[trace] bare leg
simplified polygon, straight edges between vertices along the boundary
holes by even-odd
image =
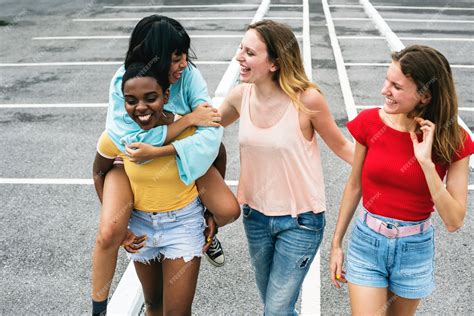
[[[214,216],[217,225],[221,227],[234,221],[240,216],[240,208],[236,198],[223,179],[215,167],[211,166],[207,173],[197,180],[196,182],[200,195],[201,200],[204,205]]]
[[[227,158],[225,146],[222,142],[219,149],[218,157],[217,155],[216,159],[213,164],[217,169],[219,172],[222,178],[225,179],[226,172]]]
[[[390,302],[388,299],[389,297],[387,288],[378,288],[361,286],[349,283],[349,290],[350,302],[352,311],[352,315],[357,316],[383,316],[387,315],[387,311],[389,307]]]
[[[387,315],[393,316],[404,315],[408,316],[415,315],[416,310],[421,300],[419,299],[409,299],[400,297],[389,291],[389,302],[392,303],[388,306]]]
[[[198,276],[201,258],[195,257],[190,261],[186,262],[181,258],[173,260],[167,259],[162,261],[163,273],[163,285],[164,293],[163,297],[164,305],[164,315],[191,315],[192,303],[194,298]]]
[[[135,268],[139,279],[142,285],[144,296],[146,311],[147,316],[159,315],[159,316],[163,315],[163,280],[162,263],[154,260],[149,264],[145,264],[137,262],[134,262]]]
[[[224,179],[225,173],[226,155],[224,146],[221,143],[219,154],[213,166],[211,166],[207,173],[197,180],[196,183],[200,196],[202,202],[206,207],[214,216],[217,225],[221,227],[234,221],[240,216],[240,207],[236,198],[230,189],[225,183]]]
[[[122,167],[116,166],[106,174],[103,193],[103,203],[101,213],[99,228],[97,235],[93,252],[92,265],[92,299],[96,301],[104,301],[108,296],[116,266],[118,250],[122,242],[126,235],[127,227],[131,212],[133,203],[133,195],[130,187],[129,180]]]

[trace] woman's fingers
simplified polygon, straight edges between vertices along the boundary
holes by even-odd
[[[418,144],[419,143],[416,135],[414,132],[410,132],[410,136],[412,141],[414,144]]]
[[[144,245],[142,244],[138,245],[131,243],[130,244],[126,244],[122,245],[125,250],[130,253],[137,253],[140,249],[144,247]]]
[[[209,211],[205,211],[210,213],[206,213],[205,218],[207,227],[204,231],[205,239],[205,244],[203,247],[203,252],[206,252],[209,248],[212,242],[214,236],[216,232],[216,224],[214,219],[212,215]]]
[[[135,244],[139,244],[144,243],[144,240],[145,242],[147,238],[146,235],[141,235],[143,236],[135,236],[133,240],[134,245]]]
[[[432,122],[419,117],[415,117],[414,120],[421,126],[435,127],[435,124]]]

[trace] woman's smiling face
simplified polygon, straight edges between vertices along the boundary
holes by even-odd
[[[163,114],[163,105],[168,101],[169,90],[163,92],[162,88],[158,83],[154,77],[135,77],[126,81],[124,85],[124,89],[125,107],[128,114],[142,129],[147,130],[156,126],[160,118]]]
[[[169,73],[169,80],[170,84],[176,83],[180,78],[182,73],[187,66],[188,64],[187,60],[187,56],[185,53],[178,55],[175,53],[173,53],[171,59],[171,63]]]
[[[398,62],[392,62],[388,68],[386,79],[382,88],[381,93],[385,98],[385,100],[383,108],[386,113],[390,114],[409,113],[420,103],[427,103],[430,99],[429,92],[418,90],[417,86],[411,77],[405,76],[402,71]]]
[[[261,39],[257,31],[250,29],[245,33],[236,56],[236,60],[240,63],[240,81],[247,83],[253,83],[261,81],[261,80],[271,78],[274,72],[278,69],[274,63],[269,58],[266,45]]]

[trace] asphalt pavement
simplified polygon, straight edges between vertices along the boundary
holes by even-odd
[[[99,216],[99,204],[92,184],[77,184],[77,179],[89,179],[97,140],[105,125],[106,107],[99,105],[91,107],[65,107],[71,104],[106,104],[110,79],[122,61],[128,45],[128,38],[72,39],[40,39],[42,37],[77,36],[129,36],[138,19],[153,13],[168,15],[180,20],[192,38],[192,46],[198,58],[197,65],[207,82],[212,97],[240,41],[240,37],[192,37],[198,35],[219,35],[242,36],[261,0],[238,0],[231,4],[255,4],[248,7],[121,8],[106,7],[132,4],[127,1],[70,1],[50,0],[21,2],[0,0],[0,125],[2,150],[0,154],[0,197],[5,207],[0,214],[1,272],[0,315],[89,314],[91,253]],[[474,7],[471,1],[388,0],[371,2],[406,46],[415,43],[433,46],[445,54],[452,65],[461,110],[460,115],[470,129],[474,131],[473,60]],[[228,260],[223,268],[215,268],[203,259],[193,311],[197,315],[257,315],[262,309],[249,259],[242,223],[240,218],[236,223],[221,229],[219,234]],[[356,106],[382,105],[380,92],[387,66],[390,61],[390,50],[384,38],[366,38],[381,36],[372,20],[353,20],[357,18],[368,18],[358,1],[332,0],[330,8],[345,63],[352,63],[346,67]],[[472,315],[472,257],[474,191],[470,190],[468,200],[468,211],[464,227],[456,233],[448,233],[437,215],[433,215],[436,231],[436,291],[420,305],[418,315]],[[347,289],[337,290],[330,284],[328,268],[329,249],[343,187],[350,171],[349,166],[339,159],[320,141],[324,172],[327,204],[325,237],[321,247],[321,315],[350,315]],[[322,88],[337,124],[346,136],[350,137],[345,127],[347,116],[321,1],[309,1],[311,54],[313,80]],[[303,32],[301,0],[272,1],[272,4],[295,4],[294,8],[272,6],[266,16],[289,24],[298,36]],[[239,180],[238,123],[225,130],[224,140],[228,153],[227,180]],[[224,0],[158,1],[134,4],[161,5],[210,5],[232,3]],[[72,184],[14,184],[13,179],[61,179],[71,179]],[[129,262],[121,249],[116,275],[112,283],[112,294]],[[97,19],[138,18],[127,22]],[[16,104],[32,104],[24,108],[12,107]],[[434,8],[407,9],[406,6]],[[58,107],[44,107],[52,104],[63,104]],[[473,184],[473,170],[468,183]],[[59,63],[89,63],[59,65]],[[204,17],[225,18],[211,20]]]

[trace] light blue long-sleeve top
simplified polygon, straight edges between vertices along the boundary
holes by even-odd
[[[109,91],[109,101],[106,124],[106,129],[113,142],[121,151],[125,153],[125,143],[144,142],[156,146],[163,146],[167,133],[167,126],[158,126],[149,130],[143,130],[127,113],[124,106],[125,102],[122,90],[122,80],[125,69],[123,65],[117,71],[111,81]],[[172,142],[177,152],[177,166],[181,180],[188,185],[207,172],[217,156],[223,133],[223,127],[198,127],[194,135]],[[190,64],[183,72],[179,80],[171,85],[169,101],[164,106],[165,110],[181,115],[189,113],[201,103],[210,102],[206,84],[198,69]]]

